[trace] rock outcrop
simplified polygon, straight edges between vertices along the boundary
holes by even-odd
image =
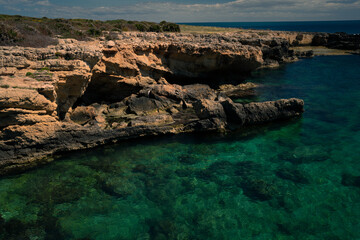
[[[256,94],[255,89],[259,87],[259,86],[260,85],[249,82],[248,83],[244,83],[236,85],[228,84],[220,85],[219,87],[219,91],[223,93],[227,96],[234,99],[248,98],[252,98],[256,96]]]
[[[312,41],[312,45],[317,46],[324,46],[329,48],[347,50],[359,50],[360,48],[360,34],[356,34],[336,33],[318,33],[320,34],[315,34]]]
[[[258,68],[295,60],[296,58],[289,49],[289,40],[278,35],[261,36],[233,34],[211,35],[136,33],[123,33],[113,42],[80,42],[73,40],[59,40],[62,44],[41,49],[14,47],[0,47],[1,74],[0,87],[0,175],[23,170],[53,160],[49,156],[63,152],[88,148],[129,138],[199,131],[224,131],[233,126],[246,126],[299,116],[303,111],[304,101],[297,99],[287,99],[269,102],[240,104],[232,101],[230,97],[240,97],[234,92],[252,90],[253,86],[220,87],[221,92],[209,86],[218,88],[224,80],[220,77],[231,73],[241,77]]]

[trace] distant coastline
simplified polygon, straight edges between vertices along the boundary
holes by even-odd
[[[180,24],[198,26],[226,27],[231,28],[257,29],[267,30],[288,31],[311,32],[325,32],[330,33],[341,32],[345,32],[349,34],[360,34],[360,20],[344,20],[342,21],[299,21],[277,22],[204,22],[182,23],[177,23]]]

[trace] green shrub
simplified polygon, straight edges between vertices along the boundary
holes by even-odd
[[[158,25],[153,24],[149,27],[149,31],[152,32],[160,32],[161,31],[161,27]]]
[[[6,84],[4,85],[0,85],[1,88],[6,88],[6,89],[10,87],[10,86]]]
[[[162,21],[160,24],[160,25],[162,29],[162,31],[169,32],[180,32],[180,26],[178,24],[165,22],[166,21]]]
[[[115,31],[122,30],[123,29],[123,25],[121,24],[116,24],[115,26],[114,24],[114,29],[116,29],[112,31]]]
[[[139,24],[135,24],[135,28],[136,27],[138,31],[143,32],[147,31],[147,27],[143,24],[141,23],[137,23]]]
[[[55,36],[59,36],[62,38],[74,38],[78,40],[85,40],[89,37],[97,37],[101,36],[103,32],[118,31],[138,31],[145,32],[149,31],[156,32],[168,31],[173,32],[180,32],[180,27],[176,24],[163,21],[161,23],[132,21],[128,21],[120,19],[116,20],[101,21],[88,19],[64,19],[60,18],[56,19],[46,18],[37,18],[17,16],[3,15],[0,14],[0,44],[5,45],[14,45],[40,47],[57,43],[53,38]],[[58,53],[55,57],[61,57]]]
[[[100,30],[94,28],[90,28],[87,32],[90,36],[96,37],[101,35],[101,34]]]
[[[26,75],[27,76],[31,77],[32,75],[33,77],[33,73],[29,72],[27,72]]]

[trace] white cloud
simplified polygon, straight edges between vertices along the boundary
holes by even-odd
[[[47,6],[51,6],[50,2],[47,0],[43,0],[45,1],[39,1],[35,3],[36,5]]]

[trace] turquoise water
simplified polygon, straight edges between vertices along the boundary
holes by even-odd
[[[263,85],[258,90],[258,101],[298,96],[306,101],[306,111],[301,118],[254,128],[225,135],[187,135],[145,139],[127,142],[80,153],[69,154],[48,165],[26,173],[0,179],[0,239],[360,239],[360,121],[360,56],[329,56],[303,60],[274,70],[263,70],[258,72],[249,80]]]
[[[199,26],[204,26],[227,27],[235,28],[254,29],[265,29],[283,31],[293,31],[316,32],[326,32],[330,33],[341,32],[345,32],[351,34],[360,34],[360,20],[354,20],[352,21],[304,21],[282,22],[213,22],[191,23],[183,23],[183,24]]]

